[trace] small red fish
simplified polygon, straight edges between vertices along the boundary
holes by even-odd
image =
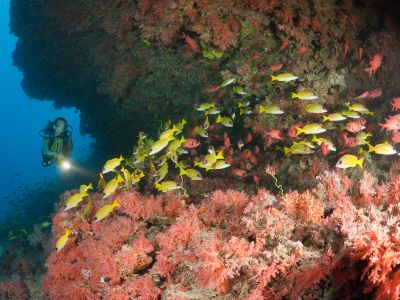
[[[279,51],[280,53],[282,51],[288,46],[289,42],[288,40],[284,40],[282,43],[280,48]]]
[[[224,146],[225,148],[229,148],[230,146],[230,139],[225,131],[223,136],[224,142]]]
[[[250,61],[254,61],[259,59],[262,58],[262,55],[258,53],[250,57]]]
[[[187,140],[186,138],[186,141],[182,143],[182,147],[188,149],[192,149],[198,147],[200,145],[200,141],[197,140],[192,138],[188,138]]]
[[[268,69],[272,71],[276,71],[280,70],[283,66],[283,64],[281,63],[277,63],[275,64],[274,64],[270,66],[269,67]]]
[[[400,132],[398,131],[396,132],[394,132],[391,139],[394,144],[396,144],[400,143]]]
[[[180,38],[183,39],[185,39],[186,42],[191,49],[192,51],[196,52],[200,52],[200,49],[196,41],[192,38],[184,33],[183,32]]]
[[[370,91],[366,91],[364,92],[358,96],[352,99],[363,99],[368,97],[370,93],[368,92]]]
[[[370,67],[365,69],[369,74],[370,76],[377,71],[377,70],[381,65],[382,62],[382,58],[380,54],[378,53],[376,54],[375,54],[373,58],[369,63]]]
[[[253,153],[256,155],[260,153],[260,149],[258,145],[256,145],[253,149]]]
[[[242,153],[242,154],[244,158],[249,159],[252,154],[250,150],[249,149],[245,149]]]
[[[257,158],[253,155],[252,154],[249,158],[250,162],[254,164],[255,165],[259,164],[258,163]]]
[[[390,117],[385,119],[386,122],[383,124],[378,124],[381,128],[381,130],[386,129],[387,132],[392,131],[396,131],[400,130],[400,114],[394,116],[390,116]]]
[[[322,143],[320,147],[321,151],[322,154],[326,157],[328,155],[329,151],[328,145],[324,143]]]
[[[266,133],[267,136],[273,139],[282,140],[283,138],[283,132],[280,130],[276,129],[272,129],[267,132]]]
[[[259,185],[260,179],[258,176],[254,175],[253,176],[253,181],[258,185]]]
[[[246,143],[248,143],[252,141],[252,134],[251,133],[247,133],[247,134],[244,139]]]
[[[231,167],[231,170],[232,174],[238,176],[238,177],[242,177],[246,175],[246,171],[244,170],[233,167],[232,169]]]
[[[299,47],[298,47],[296,51],[297,56],[298,55],[301,55],[307,52],[308,51],[308,47],[304,45],[303,45]]]
[[[350,46],[349,42],[345,39],[343,47],[343,58],[345,58],[349,51]]]
[[[348,142],[347,146],[351,148],[359,146],[358,145],[358,140],[354,137],[350,137],[348,138]]]
[[[216,86],[209,87],[205,89],[204,88],[204,92],[209,93],[213,93],[218,91],[218,89],[219,91],[221,87],[220,85],[216,85]]]
[[[382,89],[378,89],[380,88],[369,91],[368,99],[369,97],[369,99],[373,99],[378,97],[381,96],[382,92]]]
[[[232,156],[226,156],[225,158],[225,162],[230,165],[232,165],[233,161],[233,160]]]
[[[391,103],[392,107],[392,111],[399,110],[400,108],[400,97],[395,97],[397,98],[393,98]]]
[[[347,131],[354,133],[356,133],[364,129],[366,127],[363,125],[358,121],[353,121],[348,123],[347,122],[346,127]]]
[[[358,49],[359,59],[362,60],[363,52],[363,50],[360,46]]]

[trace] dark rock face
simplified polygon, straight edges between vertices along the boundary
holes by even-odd
[[[139,129],[153,133],[159,124],[169,118],[176,119],[189,115],[195,103],[216,99],[202,92],[204,88],[218,84],[223,76],[235,75],[241,78],[238,83],[257,96],[264,97],[270,88],[263,83],[270,79],[264,70],[278,61],[284,63],[286,69],[305,77],[308,82],[312,82],[314,90],[327,94],[326,102],[333,106],[336,99],[350,89],[373,88],[377,83],[389,97],[395,94],[398,81],[392,76],[400,61],[394,45],[398,19],[398,1],[268,1],[233,1],[227,6],[225,1],[190,1],[183,7],[179,1],[113,1],[109,3],[94,1],[80,1],[12,0],[11,5],[11,30],[19,39],[13,56],[15,64],[24,73],[23,88],[30,97],[55,101],[56,106],[76,106],[82,113],[81,133],[89,133],[96,138],[97,153],[110,154],[130,151]],[[364,69],[373,55],[381,51],[387,69],[376,75],[376,82],[371,83]],[[225,51],[222,59],[210,60],[193,51],[196,45],[187,44],[181,37],[182,32],[187,33],[201,50],[214,49]],[[343,45],[349,41],[348,61],[343,60]],[[359,47],[364,49],[364,61],[360,64],[357,52]],[[277,51],[285,39],[291,43],[284,51]],[[257,55],[263,59],[251,61]]]

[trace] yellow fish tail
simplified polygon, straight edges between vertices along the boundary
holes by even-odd
[[[330,119],[326,116],[323,116],[323,122],[325,122]]]
[[[120,202],[119,204],[118,200],[114,200],[112,204],[113,208],[114,207],[120,206]]]
[[[273,75],[271,75],[271,81],[274,81],[278,80],[278,77]]]
[[[319,143],[318,142],[319,140],[318,139],[315,134],[314,136],[313,134],[313,139],[312,137],[311,142]]]
[[[373,116],[374,114],[374,112],[370,111],[366,114],[370,114],[368,115]]]
[[[305,131],[301,128],[297,127],[296,130],[296,134],[299,135],[303,132]]]
[[[261,113],[265,112],[265,107],[260,104],[259,109],[259,113]]]
[[[357,163],[362,169],[363,167],[363,165],[364,157],[363,157],[357,161]]]
[[[297,94],[293,92],[291,94],[291,98],[298,98],[299,97],[298,94]]]
[[[372,145],[368,143],[367,146],[368,144],[368,152],[374,152],[375,150],[375,149]]]
[[[219,159],[224,159],[224,157],[222,153],[222,151],[221,151],[217,154],[216,158]]]
[[[222,120],[221,116],[218,114],[216,121],[216,123],[220,123]]]
[[[286,147],[284,147],[284,154],[287,155],[290,153],[290,148]]]

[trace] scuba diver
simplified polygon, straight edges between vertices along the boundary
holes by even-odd
[[[66,159],[68,159],[71,155],[73,146],[72,141],[72,127],[68,125],[66,119],[61,117],[57,117],[53,122],[49,121],[45,129],[41,130],[39,133],[43,139],[42,154],[43,159],[42,164],[43,167],[46,167],[50,165],[54,162],[58,164],[62,163]]]

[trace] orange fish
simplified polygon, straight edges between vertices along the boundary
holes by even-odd
[[[271,129],[270,131],[266,132],[266,135],[271,138],[274,139],[282,140],[283,138],[283,134],[281,130],[275,129]]]
[[[400,108],[400,97],[395,97],[397,98],[393,98],[391,103],[392,107],[392,111],[399,110]]]
[[[400,143],[400,132],[398,131],[396,132],[394,132],[391,139],[393,143],[393,144],[397,144]]]
[[[283,66],[283,64],[281,63],[278,63],[271,65],[268,69],[274,72],[275,71],[276,71],[280,70]]]
[[[362,60],[363,50],[360,46],[358,49],[359,59]]]
[[[187,140],[181,144],[183,148],[190,149],[192,149],[198,147],[200,145],[200,141],[197,140],[192,138],[187,138],[189,139],[185,139]]]
[[[382,62],[382,58],[380,54],[378,53],[376,54],[375,54],[373,58],[369,63],[370,67],[365,69],[369,74],[370,76],[377,71],[377,70],[381,65]]]
[[[289,42],[288,40],[284,40],[282,43],[280,48],[279,51],[280,53],[282,51],[288,46]]]
[[[261,54],[256,54],[250,57],[250,61],[254,61],[259,59],[263,57],[262,56]]]
[[[345,39],[343,47],[343,58],[345,58],[349,51],[350,46],[348,41]]]
[[[218,89],[219,91],[221,87],[220,84],[215,86],[214,86],[206,88],[205,90],[204,88],[204,92],[209,93],[213,93],[218,91]]]
[[[369,91],[369,93],[368,98],[373,99],[378,97],[381,96],[382,92],[382,89],[376,89]]]
[[[259,185],[260,179],[258,176],[254,175],[253,176],[253,181],[258,185]]]
[[[321,153],[325,156],[327,156],[329,152],[329,149],[327,144],[323,143],[322,143],[320,147],[321,151]]]
[[[247,133],[247,134],[244,139],[246,143],[248,143],[252,141],[252,134],[251,133]]]
[[[253,149],[253,153],[256,155],[259,154],[260,150],[259,146],[256,145]]]
[[[301,55],[307,52],[308,51],[308,47],[304,45],[303,45],[299,47],[298,48],[296,52],[297,55]]]
[[[370,91],[366,91],[364,92],[358,96],[352,99],[363,99],[368,97],[370,93],[368,92]]]
[[[359,122],[357,121],[353,121],[348,123],[347,122],[346,127],[347,131],[354,133],[356,133],[360,131],[366,127],[364,126]]]
[[[252,154],[250,150],[249,149],[245,149],[242,153],[242,154],[244,158],[249,159]]]
[[[186,42],[191,49],[192,51],[196,52],[200,52],[200,49],[196,41],[192,38],[184,33],[183,32],[180,38],[186,39],[185,40]]]
[[[228,133],[224,132],[224,137],[223,135],[224,142],[224,146],[225,148],[229,148],[230,146],[230,139],[227,134]]]
[[[246,175],[246,171],[244,170],[233,167],[232,169],[231,167],[231,170],[232,174],[238,176],[238,177],[242,177]]]

